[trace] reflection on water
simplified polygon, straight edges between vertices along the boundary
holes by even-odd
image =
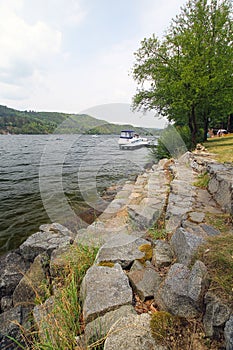
[[[17,247],[31,234],[37,231],[40,224],[55,221],[67,224],[73,220],[73,228],[79,229],[83,224],[83,214],[90,206],[97,210],[101,210],[105,204],[101,198],[103,190],[116,183],[123,182],[127,179],[132,179],[143,170],[143,167],[148,160],[148,149],[144,148],[133,151],[126,151],[120,150],[117,144],[118,136],[102,136],[95,138],[88,135],[37,135],[0,135],[0,253]]]

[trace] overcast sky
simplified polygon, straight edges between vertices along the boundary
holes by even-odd
[[[21,110],[50,111],[57,111],[71,113],[79,113],[85,111],[92,115],[112,122],[127,123],[144,126],[159,127],[164,126],[164,121],[154,117],[139,115],[135,116],[130,112],[130,105],[137,86],[130,74],[134,61],[134,53],[140,46],[140,41],[146,37],[150,37],[154,32],[156,36],[161,37],[174,17],[180,12],[180,8],[187,2],[182,0],[33,0],[0,0],[0,104]]]

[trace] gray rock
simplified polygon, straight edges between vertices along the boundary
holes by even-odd
[[[22,256],[15,252],[11,252],[7,254],[0,257],[0,299],[4,296],[11,296],[15,288],[23,276],[27,268]]]
[[[223,209],[225,211],[232,214],[232,192],[233,194],[232,187],[232,178],[230,182],[228,179],[222,179],[219,184],[219,188],[217,192],[214,194],[214,198],[217,202]]]
[[[23,346],[25,346],[24,338],[22,337],[21,332],[20,326],[25,327],[23,328],[28,329],[31,327],[31,323],[29,321],[29,314],[32,308],[21,307],[23,306],[18,306],[11,309],[1,314],[0,315],[0,349],[7,349],[11,350],[18,349],[22,349],[14,341],[8,338],[9,336],[15,339]]]
[[[136,260],[133,262],[132,268],[131,266],[130,271],[131,272],[141,270],[145,269],[144,268],[144,266],[140,261]]]
[[[186,203],[180,203],[180,205],[169,204],[167,208],[166,217],[166,219],[169,219],[174,216],[182,217],[183,215],[187,213],[190,208],[189,209]]]
[[[226,344],[226,350],[232,350],[233,348],[233,314],[226,323],[225,326],[224,333]]]
[[[177,261],[180,263],[187,265],[190,263],[193,256],[199,246],[203,243],[204,243],[204,239],[189,232],[182,228],[178,228],[171,238],[171,245],[177,257]]]
[[[216,193],[217,192],[219,187],[219,183],[216,179],[216,178],[213,177],[212,180],[211,178],[208,184],[208,191],[212,194]]]
[[[112,238],[100,248],[96,258],[96,263],[104,262],[108,262],[119,263],[123,268],[127,268],[134,260],[138,259],[142,259],[146,257],[146,252],[139,249],[143,246],[148,247],[149,250],[150,248],[152,253],[151,243],[143,238],[138,238],[137,236],[124,234],[118,234]]]
[[[52,311],[54,307],[55,297],[51,296],[42,304],[36,305],[33,309],[33,316],[34,322],[39,332],[40,336],[42,339],[46,339],[50,333],[50,327],[48,326],[54,319],[54,323],[57,322],[53,313],[52,315]]]
[[[202,212],[198,212],[194,211],[196,212],[190,212],[189,215],[190,220],[196,223],[200,223],[203,222],[204,218],[205,218],[205,214]]]
[[[191,271],[184,265],[176,263],[171,267],[165,280],[162,286],[157,294],[155,294],[155,301],[159,304],[161,308],[166,310],[171,313],[171,314],[189,318],[198,316],[202,310],[203,298],[204,292],[206,288],[207,284],[206,276],[207,272],[205,265],[201,262],[197,261],[194,265]]]
[[[152,336],[150,332],[150,318],[149,314],[140,314],[142,315],[131,316],[123,318],[118,322],[110,329],[109,334],[105,342],[104,346],[104,350],[141,350],[167,350],[167,347],[162,346],[157,344],[155,340]]]
[[[136,315],[136,312],[132,305],[125,305],[116,310],[108,312],[104,316],[100,317],[99,317],[93,321],[87,324],[85,328],[85,342],[86,344],[90,344],[98,340],[100,340],[104,338],[108,333],[110,329],[113,325],[117,323],[124,317],[126,317],[130,315]]]
[[[207,269],[203,262],[197,260],[193,266],[191,270],[188,282],[188,295],[190,298],[194,303],[198,309],[202,309],[204,296],[205,291],[207,290],[209,285],[208,274]]]
[[[63,275],[63,274],[67,268],[68,263],[69,263],[74,260],[73,254],[74,248],[73,250],[74,245],[67,245],[69,246],[61,247],[56,249],[51,253],[50,264],[50,273],[53,278]]]
[[[59,234],[65,236],[75,238],[76,234],[74,233],[66,227],[58,223],[53,223],[51,224],[44,224],[39,227],[40,231],[45,232],[51,232]]]
[[[153,256],[152,263],[157,266],[160,267],[169,266],[172,262],[174,259],[174,253],[169,243],[165,241],[160,240],[156,240],[156,245],[153,251]]]
[[[200,225],[200,226],[207,236],[216,236],[221,234],[221,232],[217,229],[209,225],[203,223],[203,224]]]
[[[69,245],[73,242],[73,238],[68,236],[64,236],[63,234],[59,233],[55,233],[52,231],[48,231],[44,232],[38,232],[29,237],[19,248],[21,253],[25,260],[30,261],[32,262],[36,256],[43,253],[47,253],[50,256],[53,250],[58,248],[59,247]]]
[[[94,246],[98,247],[109,241],[112,238],[119,234],[126,233],[127,235],[128,229],[128,225],[124,223],[124,224],[119,225],[115,226],[110,219],[110,228],[105,226],[104,222],[98,220],[102,217],[100,216],[96,222],[95,222],[91,225],[89,225],[87,229],[83,229],[79,230],[75,239],[74,243],[77,244],[81,244],[90,246]],[[143,233],[138,233],[138,237],[139,236],[143,235]]]
[[[217,332],[217,327],[223,326],[228,319],[229,319],[231,312],[230,308],[220,300],[214,295],[210,293],[207,293],[205,297],[206,308],[205,313],[203,319],[203,323],[206,336],[210,337],[214,337],[216,330]]]
[[[213,164],[208,164],[207,169],[210,174],[210,180],[208,185],[208,189],[213,196],[217,203],[222,207],[224,211],[233,214],[233,168],[231,164],[217,164],[211,163]]]
[[[81,297],[83,301],[83,313],[85,322],[87,323],[104,314],[110,311],[112,311],[124,305],[130,305],[132,302],[132,290],[129,285],[128,279],[124,272],[119,264],[115,264],[113,267],[99,266],[93,265],[87,272],[83,280],[81,288]]]
[[[133,204],[135,205],[130,205],[126,208],[128,208],[128,213],[130,218],[133,222],[135,228],[141,230],[145,230],[149,228],[157,221],[161,214],[162,210],[163,207],[159,204],[158,203],[157,208],[153,207],[154,208],[147,207],[144,205],[139,205]]]
[[[192,161],[192,160],[194,157],[193,153],[188,151],[185,153],[181,156],[180,156],[178,160],[180,164],[187,165],[189,165],[190,161]]]
[[[206,238],[206,232],[202,229],[200,224],[197,224],[188,220],[184,219],[183,221],[182,219],[181,227],[183,228],[190,233],[194,234],[196,236],[200,237],[204,239]]]
[[[48,263],[48,256],[45,254],[41,255],[38,255],[35,259],[30,268],[25,274],[15,289],[13,293],[13,302],[14,306],[21,304],[25,305],[30,304],[35,304],[35,298],[42,298],[45,296],[46,288],[48,289],[48,281],[45,268]]]
[[[12,296],[5,296],[1,298],[1,312],[4,312],[11,309],[13,306],[13,300]]]
[[[183,214],[178,216],[176,215],[169,215],[169,217],[166,217],[165,224],[166,232],[170,232],[171,233],[175,232],[175,230],[181,226],[181,223],[183,218]]]
[[[192,200],[193,195],[194,197],[194,186],[191,185],[187,180],[187,176],[192,177],[192,171],[188,171],[188,174],[186,175],[185,171],[182,170],[183,171],[183,175],[180,170],[178,176],[179,178],[174,179],[171,183],[171,192],[174,194],[185,196],[190,199],[190,203]],[[186,179],[182,179],[182,175],[184,178]]]
[[[158,272],[156,272],[152,264],[148,262],[147,263],[143,269],[136,270],[132,271],[129,272],[128,275],[130,282],[133,288],[136,293],[140,298],[143,302],[146,298],[151,298],[158,289],[161,282],[161,279]]]

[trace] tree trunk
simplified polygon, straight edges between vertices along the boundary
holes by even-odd
[[[192,105],[191,112],[189,116],[189,126],[191,134],[192,149],[194,149],[196,146],[197,127],[196,119],[195,108],[195,107],[196,106]]]
[[[192,118],[192,114],[190,111],[189,116],[188,125],[190,130],[191,138],[192,140],[193,130],[193,125]]]
[[[204,115],[204,141],[207,141],[208,128],[209,124],[208,116],[205,114]]]

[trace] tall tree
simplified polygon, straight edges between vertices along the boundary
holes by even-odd
[[[216,0],[189,0],[184,8],[181,8],[181,13],[172,22],[166,34],[160,42],[154,35],[150,38],[142,40],[140,49],[135,53],[136,62],[133,68],[133,76],[140,86],[133,100],[134,108],[149,110],[154,109],[161,114],[167,116],[170,121],[174,121],[178,125],[188,125],[192,136],[192,145],[195,146],[199,129],[203,127],[206,139],[210,119],[215,122],[222,114],[226,116],[233,112],[233,41],[232,18],[232,5],[230,0],[224,0],[220,3]]]

